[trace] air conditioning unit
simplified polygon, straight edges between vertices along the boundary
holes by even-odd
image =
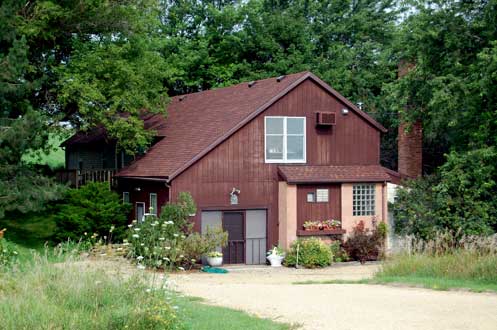
[[[332,126],[336,124],[336,118],[335,113],[331,112],[317,112],[316,115],[316,125],[319,126]]]

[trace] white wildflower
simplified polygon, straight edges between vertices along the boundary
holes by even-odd
[[[133,234],[132,237],[135,238],[139,238],[139,235],[137,234]]]
[[[164,241],[166,239],[164,237],[160,237],[159,239],[160,241]]]
[[[145,290],[148,294],[149,293],[151,292],[151,288],[150,290],[149,288]]]
[[[128,227],[131,228],[134,226],[131,224],[129,224]]]
[[[137,259],[141,261],[142,259],[143,261],[144,257],[140,255],[140,256],[137,257]]]
[[[137,267],[138,269],[143,270],[146,268],[144,265],[138,264]]]
[[[137,231],[140,231],[140,228],[136,228],[133,230]]]
[[[178,270],[184,271],[186,270],[182,267],[178,267]]]
[[[164,248],[164,249],[169,250],[172,248],[168,246],[167,246],[165,247]]]
[[[176,233],[172,235],[175,237],[179,237],[179,234]]]

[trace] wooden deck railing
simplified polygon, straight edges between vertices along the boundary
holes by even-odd
[[[101,169],[94,169],[90,170],[61,170],[56,173],[56,179],[61,183],[68,183],[72,187],[78,188],[85,184],[89,182],[107,182],[112,186],[112,181],[115,174],[117,170]]]

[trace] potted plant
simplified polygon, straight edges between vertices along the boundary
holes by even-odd
[[[285,258],[284,250],[279,247],[275,246],[272,249],[267,252],[267,259],[270,263],[272,268],[273,267],[281,267],[284,256]]]
[[[319,222],[315,221],[305,221],[303,225],[304,229],[304,230],[309,231],[314,231],[319,230],[320,225]]]
[[[211,251],[213,252],[209,252],[206,257],[207,263],[212,267],[217,267],[222,265],[223,259],[223,255],[221,252],[215,251]]]

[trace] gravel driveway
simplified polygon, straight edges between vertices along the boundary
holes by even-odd
[[[265,266],[248,267],[248,266],[231,267],[229,274],[184,273],[171,275],[170,281],[173,287],[188,295],[205,298],[208,303],[243,310],[255,315],[289,323],[300,324],[304,330],[387,329],[460,330],[497,330],[497,294],[477,293],[458,291],[435,291],[426,289],[375,285],[349,284],[331,284],[293,285],[295,281],[338,279],[354,280],[372,276],[379,265],[371,264],[363,266],[356,264],[337,265],[321,270],[272,269]]]

